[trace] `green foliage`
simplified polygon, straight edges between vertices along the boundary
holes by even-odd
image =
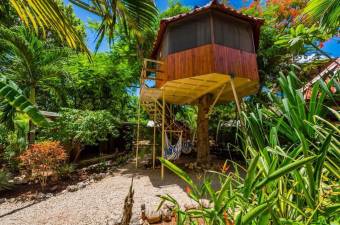
[[[3,97],[5,101],[18,111],[25,114],[36,124],[42,126],[46,126],[48,125],[48,121],[33,104],[23,95],[22,94],[16,85],[12,82],[3,77],[0,77],[0,97]]]
[[[301,90],[297,89],[298,82],[294,74],[290,73],[287,77],[281,75],[279,82],[284,97],[280,98],[274,95],[270,97],[271,104],[270,108],[259,108],[249,114],[243,114],[244,125],[243,132],[245,150],[248,152],[248,168],[243,172],[244,168],[233,162],[229,163],[235,168],[227,175],[223,169],[222,173],[206,170],[205,179],[198,185],[183,171],[170,162],[161,158],[162,163],[189,185],[188,196],[198,205],[197,209],[184,211],[179,206],[176,200],[169,195],[161,196],[162,202],[167,201],[172,202],[175,206],[175,213],[177,214],[178,224],[184,224],[197,218],[203,218],[206,224],[320,224],[336,222],[339,210],[337,192],[339,173],[339,151],[338,145],[339,133],[338,127],[328,122],[325,118],[325,110],[324,101],[326,97],[333,99],[329,89],[331,85],[338,86],[333,79],[327,85],[321,81],[314,85],[311,100],[307,103],[303,98]],[[219,183],[217,190],[212,184],[212,178],[217,176]],[[202,203],[201,199],[209,199],[208,206]],[[339,112],[331,110],[338,119]]]
[[[158,13],[158,10],[155,5],[154,1],[150,0],[116,0],[109,2],[102,1],[96,0],[87,1],[81,0],[69,0],[74,4],[102,18],[102,20],[97,30],[98,41],[96,47],[97,51],[105,36],[108,36],[109,44],[113,42],[117,34],[116,29],[117,27],[121,27],[124,34],[133,38],[141,39],[143,35],[143,32],[147,32],[155,24]]]
[[[12,187],[12,186],[9,182],[9,174],[6,172],[2,170],[0,170],[0,191],[7,190],[11,189]]]
[[[7,135],[9,131],[8,130],[4,125],[0,124],[0,149],[4,146],[7,140]]]
[[[106,140],[109,134],[114,137],[118,135],[116,127],[118,122],[116,118],[112,114],[107,111],[94,111],[84,110],[84,111],[73,109],[65,109],[60,113],[60,117],[56,119],[50,127],[45,130],[42,130],[43,133],[41,138],[43,139],[48,138],[61,141],[62,143],[73,144],[96,145],[98,141],[102,141]]]
[[[86,52],[90,58],[90,54],[85,44],[82,36],[77,31],[72,24],[67,16],[63,11],[57,1],[47,0],[34,2],[30,2],[17,0],[10,0],[11,7],[13,7],[23,23],[28,28],[32,29],[38,35],[40,32],[46,37],[49,31],[52,30],[58,34],[59,38],[63,40],[66,44],[72,48],[82,50],[80,51]]]
[[[339,154],[336,141],[339,137],[338,129],[333,126],[333,130],[325,127],[317,118],[324,118],[329,110],[325,105],[325,99],[333,99],[333,95],[329,90],[332,85],[338,86],[335,76],[331,81],[326,84],[321,80],[314,85],[309,103],[307,103],[302,94],[301,90],[297,90],[298,81],[294,73],[291,72],[287,77],[281,75],[279,80],[280,86],[284,96],[283,98],[278,97],[274,94],[270,94],[270,99],[273,104],[270,108],[258,108],[248,116],[243,114],[247,125],[247,134],[251,134],[253,138],[248,138],[249,144],[256,149],[262,149],[266,146],[285,145],[292,145],[298,143],[303,144],[305,151],[310,151],[316,154],[322,143],[321,141],[325,141],[328,133],[333,133],[334,137],[331,140],[331,145],[328,153],[334,156]],[[330,171],[340,169],[337,165],[340,163],[338,157],[327,157],[326,164]],[[318,131],[321,127],[322,131]],[[339,174],[334,174],[338,176]]]
[[[175,16],[179,14],[186,13],[190,11],[191,9],[190,7],[184,6],[179,2],[181,1],[175,0],[169,0],[168,3],[168,8],[159,15],[160,19],[162,19]]]
[[[62,66],[70,52],[65,48],[56,47],[52,44],[41,40],[38,37],[22,27],[16,27],[9,29],[4,27],[0,27],[0,41],[3,45],[3,51],[1,52],[0,62],[2,65],[2,74],[7,77],[13,80],[23,89],[24,93],[30,100],[34,104],[36,104],[36,97],[38,89],[40,91],[53,92],[57,93],[61,86],[56,86],[53,82],[55,79],[64,77],[65,73],[62,69]]]
[[[275,44],[292,50],[292,53],[299,54],[304,54],[312,48],[312,50],[321,52],[324,55],[330,58],[327,53],[323,52],[318,46],[317,42],[323,42],[331,38],[333,36],[318,27],[314,25],[310,27],[306,27],[302,24],[300,24],[296,27],[289,28],[289,33],[286,34],[279,37]]]
[[[62,179],[69,178],[70,178],[72,173],[74,173],[76,169],[76,165],[71,163],[65,163],[61,165],[57,168],[57,170],[56,171],[58,175],[59,178],[64,178]]]
[[[304,10],[304,14],[306,15],[306,20],[311,23],[315,23],[319,22],[320,25],[324,27],[333,28],[338,29],[338,28],[340,24],[340,9],[339,2],[336,0],[312,0],[310,1],[309,1],[307,6]]]
[[[7,134],[6,138],[6,142],[4,146],[3,158],[7,164],[7,166],[10,170],[15,172],[19,170],[19,163],[18,156],[26,149],[27,145],[26,137],[19,134],[15,132],[11,132]]]
[[[108,110],[124,120],[126,120],[134,114],[133,108],[131,113],[126,113],[133,107],[135,107],[131,95],[127,89],[131,85],[137,83],[140,72],[139,62],[130,54],[134,50],[130,50],[128,46],[121,45],[122,49],[119,48],[116,44],[114,53],[110,54],[106,53],[96,53],[91,64],[85,56],[75,55],[71,58],[68,64],[63,69],[69,74],[68,79],[64,80],[65,100],[68,107],[86,110]]]

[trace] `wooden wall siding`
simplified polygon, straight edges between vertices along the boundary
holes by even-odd
[[[257,80],[259,79],[257,66],[256,55],[255,53],[252,53],[219,45],[214,45],[215,67],[216,73],[229,74],[234,74],[239,77],[248,78],[252,80]]]
[[[172,80],[185,78],[192,77],[200,75],[212,73],[214,65],[212,57],[212,45],[205,45],[203,46],[187,50],[172,54],[167,56],[166,62],[168,70],[167,71],[168,76],[168,80]]]
[[[259,80],[256,57],[256,54],[243,51],[236,49],[226,47],[221,45],[210,44],[191,49],[168,55],[164,60],[164,64],[162,69],[165,73],[158,73],[157,76],[163,80],[157,82],[157,87],[159,88],[163,86],[166,81],[181,79],[191,77],[213,73],[227,74],[228,75],[232,73],[239,77],[248,78],[252,80]]]
[[[167,65],[165,61],[163,60],[157,59],[164,62],[165,63],[160,66],[160,70],[163,72],[158,72],[156,76],[156,77],[161,80],[156,80],[156,87],[159,88],[163,86],[166,82],[167,81],[169,80],[167,74]]]

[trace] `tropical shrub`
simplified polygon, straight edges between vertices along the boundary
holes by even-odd
[[[99,141],[103,141],[107,140],[108,135],[112,135],[115,138],[118,134],[117,127],[118,121],[112,114],[107,111],[94,111],[84,110],[84,111],[72,109],[64,109],[61,113],[60,117],[49,127],[43,130],[42,129],[41,139],[47,139],[58,140],[66,146],[70,146],[70,151],[73,155],[74,160],[77,160],[82,150],[85,145],[96,145]]]
[[[9,182],[9,175],[6,171],[0,170],[0,191],[7,190],[11,189],[12,185]]]
[[[27,146],[27,142],[25,137],[17,133],[19,132],[9,132],[7,135],[6,140],[6,144],[4,145],[3,158],[5,161],[10,171],[17,172],[19,169],[19,161],[18,156],[25,150]]]
[[[328,224],[338,222],[338,215],[340,210],[338,194],[339,188],[338,180],[339,176],[339,153],[338,142],[340,133],[338,127],[325,119],[327,110],[332,112],[339,120],[339,113],[326,107],[325,100],[332,100],[333,96],[329,90],[332,85],[339,87],[334,79],[325,84],[322,80],[315,84],[312,91],[311,99],[307,102],[298,88],[298,81],[292,72],[286,77],[282,75],[279,81],[283,97],[270,96],[271,102],[270,107],[258,107],[248,114],[243,113],[243,145],[247,154],[248,169],[246,169],[234,162],[229,162],[222,172],[207,171],[201,185],[197,185],[186,173],[168,161],[161,159],[162,163],[187,183],[189,187],[187,191],[190,198],[199,206],[195,209],[183,211],[177,201],[169,195],[161,196],[162,202],[166,201],[174,203],[178,224],[185,224],[198,218],[202,218],[206,224],[302,224]],[[213,188],[212,181],[216,175],[221,186],[217,190]],[[201,202],[203,198],[209,200],[210,208]],[[234,170],[226,175],[225,170],[232,165]]]
[[[70,175],[75,171],[76,167],[76,165],[71,163],[67,163],[60,165],[57,169],[57,171],[56,171],[59,178],[70,178]]]
[[[8,129],[6,129],[6,127],[4,125],[0,124],[0,152],[2,152],[4,148],[5,144],[6,146],[7,139]]]
[[[47,182],[47,178],[52,175],[56,175],[57,170],[60,165],[67,159],[67,155],[64,149],[58,141],[45,141],[37,144],[32,144],[20,157],[21,164],[23,168],[23,171],[27,173],[31,178],[37,178],[43,188],[45,187]]]

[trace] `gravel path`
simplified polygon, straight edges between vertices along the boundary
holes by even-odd
[[[135,192],[132,224],[138,224],[141,203],[145,203],[148,208],[152,207],[157,208],[160,199],[155,195],[164,194],[169,194],[173,196],[183,204],[190,202],[184,190],[185,184],[174,175],[169,172],[165,174],[165,180],[161,182],[160,175],[160,170],[152,170],[134,169],[133,162],[121,169],[117,173],[98,182],[88,186],[75,192],[67,192],[50,198],[44,201],[37,203],[31,202],[19,203],[14,203],[6,202],[0,205],[0,224],[3,225],[31,225],[50,224],[56,225],[105,224],[113,224],[119,222],[125,198],[128,192],[132,177],[134,177],[134,186]]]

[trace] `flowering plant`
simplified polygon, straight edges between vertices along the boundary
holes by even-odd
[[[33,144],[19,157],[21,162],[22,167],[23,167],[25,172],[33,178],[37,178],[43,188],[46,186],[47,178],[52,175],[55,175],[57,169],[61,164],[61,163],[67,159],[67,156],[64,149],[60,144],[60,142],[56,141],[44,141],[44,142]]]

